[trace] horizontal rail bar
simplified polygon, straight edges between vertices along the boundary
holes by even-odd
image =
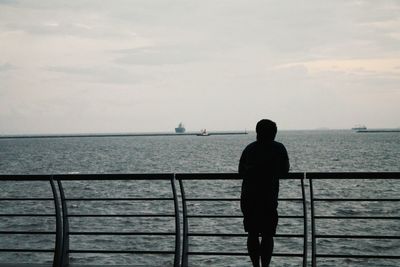
[[[241,180],[241,179],[238,173],[177,173],[175,176],[176,180]],[[304,179],[304,173],[300,172],[291,172],[293,173],[289,173],[287,177],[281,177],[279,178],[283,180],[288,179]]]
[[[0,231],[0,234],[13,234],[30,235],[45,235],[56,234],[56,232],[54,231]]]
[[[0,175],[0,181],[49,181],[52,177],[54,181],[55,180],[75,181],[86,180],[96,180],[100,181],[107,180],[169,180],[173,177],[173,173],[153,173],[155,174],[147,173],[125,174],[79,174],[68,174],[46,175],[35,174],[23,175],[12,175],[6,174]]]
[[[52,175],[42,175],[30,174],[28,175],[0,175],[0,181],[47,181],[51,180]]]
[[[180,173],[175,175],[175,179],[178,180],[240,180],[239,174],[237,173]]]
[[[375,201],[386,201],[391,202],[400,201],[400,198],[315,198],[312,200],[317,201],[340,201],[349,202],[368,201],[372,202]]]
[[[125,236],[144,235],[155,235],[159,236],[166,235],[175,235],[175,232],[95,232],[91,231],[87,232],[79,231],[81,232],[69,232],[69,235],[116,235]]]
[[[206,233],[192,232],[187,234],[189,235],[187,236],[195,236],[214,237],[247,237],[248,235],[249,234],[244,234],[226,233]],[[296,238],[302,238],[305,236],[302,234],[277,234],[273,236],[275,237],[279,237]]]
[[[54,217],[57,215],[53,214],[0,214],[0,217]]]
[[[187,215],[188,218],[243,218],[243,215]],[[301,215],[291,215],[293,216],[287,215],[280,215],[277,217],[282,218],[293,218],[300,219],[305,218]]]
[[[99,181],[110,180],[169,180],[173,179],[173,173],[153,173],[155,174],[147,173],[137,173],[135,174],[61,174],[53,176],[53,180],[75,181],[84,180],[95,180]]]
[[[187,198],[186,201],[221,201],[240,201],[240,198]],[[303,201],[303,199],[301,198],[279,198],[278,201]]]
[[[249,254],[245,252],[206,252],[194,251],[190,251],[189,250],[188,255],[208,256],[248,256]],[[303,257],[303,254],[293,253],[274,253],[271,255],[278,257]]]
[[[159,173],[149,174],[137,173],[135,174],[68,174],[46,175],[0,175],[0,180],[28,181],[32,180],[43,181],[50,180],[52,176],[54,180],[68,180],[72,181],[87,180],[170,180],[174,173]],[[289,179],[304,179],[304,175],[308,179],[374,179],[378,180],[391,179],[400,179],[400,172],[304,172],[292,172],[286,177],[281,177],[282,180]],[[174,177],[178,180],[240,180],[240,177],[238,173],[177,173]]]
[[[209,202],[214,201],[240,201],[240,198],[186,198],[186,201],[211,201]]]
[[[371,219],[388,220],[400,220],[400,217],[398,216],[393,217],[381,216],[314,216],[315,219]]]
[[[187,215],[187,218],[243,218],[243,215]]]
[[[317,254],[315,255],[319,258],[363,258],[382,259],[400,259],[400,256],[394,255],[358,255],[340,254]]]
[[[111,217],[109,218],[114,217],[175,217],[175,215],[173,214],[68,214],[67,218],[68,217]]]
[[[88,253],[95,254],[103,254],[101,253],[108,254],[175,254],[175,251],[156,251],[136,250],[70,250],[67,252],[72,253],[83,253],[90,254]]]
[[[154,201],[171,200],[175,200],[172,198],[67,198],[64,200],[69,201]]]
[[[0,198],[0,201],[54,201],[54,199],[52,198]]]
[[[400,179],[400,173],[398,172],[306,172],[306,178],[309,179],[370,179],[379,180],[396,179]]]
[[[350,239],[400,239],[400,236],[386,235],[385,236],[379,235],[322,235],[318,234],[314,236],[317,238],[326,239],[331,239],[329,238],[335,239],[339,238]]]
[[[0,249],[0,252],[13,252],[30,253],[39,253],[44,252],[48,253],[50,252],[54,252],[54,249]]]

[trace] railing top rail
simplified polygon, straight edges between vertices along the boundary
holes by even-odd
[[[174,173],[135,173],[131,174],[67,174],[55,175],[53,179],[58,180],[170,180],[174,177]]]
[[[219,179],[224,180],[222,179],[231,180],[239,180],[240,178],[238,173],[176,173],[174,177],[178,180],[215,180]]]
[[[79,173],[77,174],[57,174],[53,175],[47,174],[0,174],[0,180],[29,181],[47,181],[52,179],[55,180],[71,180],[69,181],[78,180],[170,180],[175,177],[178,180],[239,180],[241,179],[238,173],[159,173],[152,173],[112,174],[85,174]],[[285,177],[281,177],[282,180],[289,179],[302,179],[305,177],[308,179],[377,179],[375,180],[384,179],[400,179],[400,172],[291,172]]]
[[[382,179],[400,179],[400,172],[307,172],[306,175],[307,179],[373,179],[377,180]]]
[[[6,174],[1,174],[0,176],[0,180],[15,181],[48,181],[51,179],[52,175],[46,175],[32,174],[26,175],[18,174],[14,175]]]
[[[173,173],[144,173],[122,174],[84,174],[78,173],[80,174],[67,174],[45,175],[0,175],[0,180],[22,180],[20,181],[33,180],[39,181],[43,180],[46,181],[51,179],[56,180],[61,180],[65,181],[69,180],[71,181],[76,180],[169,180],[173,179],[174,175]]]
[[[77,180],[168,180],[172,179],[175,175],[176,180],[239,180],[241,179],[238,173],[166,173],[134,173],[132,174],[64,174],[48,175],[30,174],[24,175],[20,174],[14,175],[7,174],[3,175],[0,174],[0,180],[29,181],[47,181],[51,179],[56,180],[70,181]],[[305,173],[298,172],[288,173],[288,176],[280,179],[303,179]]]
[[[178,180],[241,180],[241,178],[238,173],[176,173],[174,177]],[[282,177],[279,179],[303,179],[304,177],[304,173],[302,172],[290,172],[287,177]]]

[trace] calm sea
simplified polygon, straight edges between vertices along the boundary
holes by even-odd
[[[244,147],[255,139],[255,133],[243,135],[198,137],[194,136],[125,137],[50,138],[36,139],[0,139],[0,174],[49,174],[72,173],[125,173],[236,172],[239,158]],[[276,138],[287,147],[292,172],[380,171],[400,171],[400,133],[380,133],[360,134],[344,131],[281,131]],[[64,182],[67,197],[89,197],[140,196],[144,193],[149,197],[171,196],[169,183],[141,181],[131,182]],[[72,236],[71,249],[135,249],[174,250],[173,237],[148,237]],[[174,225],[170,219],[118,218],[106,219],[71,217],[71,231],[107,230],[112,231],[173,231]],[[375,181],[323,182],[315,185],[321,196],[374,197],[399,198],[400,182],[391,180],[381,182]],[[400,255],[400,239],[390,241],[368,240],[320,240],[318,253],[373,253]],[[373,222],[367,220],[333,221],[318,226],[321,233],[335,234],[342,233],[400,235],[399,222],[389,220]],[[75,203],[69,202],[69,211],[76,214],[94,212],[105,214],[113,214],[142,211],[153,212],[172,212],[173,206],[142,203]],[[129,264],[147,266],[171,266],[171,256],[114,255],[91,255],[71,254],[71,263]],[[318,212],[328,215],[359,215],[362,211],[379,216],[400,216],[400,209],[396,203],[380,204],[368,201],[368,203],[334,204],[317,206]],[[188,195],[194,197],[240,197],[240,181],[220,182],[195,182],[185,185]],[[49,185],[39,182],[34,183],[1,181],[0,197],[51,197]],[[245,251],[245,241],[242,237],[232,238],[191,237],[191,250],[202,251]],[[191,230],[199,232],[243,233],[241,219],[197,219],[190,220]],[[54,218],[8,218],[0,217],[0,228],[4,230],[19,230],[54,231]],[[0,235],[0,248],[52,248],[53,236]],[[51,203],[0,201],[0,213],[37,212],[45,213],[53,210]],[[247,257],[213,257],[191,256],[191,266],[250,266]],[[209,214],[240,214],[237,202],[229,204],[212,203],[207,206],[192,205],[188,207],[190,212]],[[321,260],[321,266],[399,266],[399,261],[346,260],[326,261]],[[46,254],[34,255],[23,253],[0,253],[0,262],[51,262],[51,256]],[[302,253],[301,240],[276,239],[275,252]],[[302,223],[297,219],[280,219],[278,233],[302,233]],[[301,193],[297,182],[282,181],[281,186],[281,197],[299,197]],[[272,266],[300,266],[301,261],[297,259],[275,257]],[[280,203],[279,214],[301,214],[299,206]]]

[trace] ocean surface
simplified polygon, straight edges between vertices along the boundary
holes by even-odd
[[[54,174],[77,173],[169,173],[236,172],[240,155],[245,146],[255,140],[255,133],[246,135],[208,136],[107,137],[16,139],[0,139],[0,174]],[[292,172],[400,171],[400,133],[381,133],[359,134],[347,130],[333,131],[280,131],[276,140],[282,142],[288,150]],[[78,181],[62,182],[68,198],[88,197],[172,197],[169,181],[100,181],[96,182]],[[400,180],[346,180],[315,181],[316,197],[352,197],[399,198]],[[83,249],[174,250],[173,236],[162,237],[120,236],[79,236],[71,236],[71,250]],[[96,218],[70,217],[71,231],[174,231],[174,222],[169,218]],[[318,253],[400,255],[400,240],[345,239],[331,240],[319,239],[318,244]],[[111,203],[98,201],[79,202],[69,201],[68,205],[70,214],[100,213],[104,214],[173,212],[173,203],[152,203],[120,201]],[[398,220],[330,220],[317,223],[318,234],[369,234],[400,235],[400,224]],[[334,202],[316,205],[316,212],[321,215],[350,215],[400,216],[400,208],[397,202],[338,203]],[[172,266],[172,255],[84,254],[73,253],[71,257],[71,263],[93,264],[128,264],[146,266]],[[185,181],[186,197],[227,197],[238,198],[240,194],[240,181]],[[190,247],[192,251],[221,251],[246,252],[245,237],[190,237]],[[22,182],[0,181],[0,198],[10,197],[51,197],[50,185],[44,182]],[[188,223],[193,232],[243,233],[241,219],[202,219],[191,218]],[[54,218],[0,217],[0,231],[11,230],[54,231]],[[0,239],[0,248],[53,248],[54,236],[9,235],[1,234]],[[0,201],[0,213],[54,213],[52,202],[38,201]],[[208,202],[204,203],[189,203],[188,210],[194,214],[240,214],[239,203]],[[190,256],[190,266],[251,266],[247,257]],[[318,259],[319,266],[400,266],[399,260],[338,259]],[[0,262],[52,262],[51,254],[8,253],[0,252]],[[302,240],[297,238],[276,238],[275,253],[302,253]],[[279,219],[278,233],[302,234],[302,221],[298,219]],[[283,180],[281,184],[280,197],[301,197],[299,182]],[[279,203],[279,215],[301,215],[301,203]],[[300,266],[302,260],[298,258],[274,257],[271,266]]]

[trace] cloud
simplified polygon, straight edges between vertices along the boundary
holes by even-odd
[[[167,65],[184,64],[196,61],[205,60],[208,56],[198,49],[194,47],[176,46],[159,46],[157,47],[150,47],[134,49],[124,49],[117,51],[113,51],[118,55],[114,62],[120,64],[147,65]]]
[[[16,0],[0,0],[0,5],[10,5],[18,3],[18,1]]]
[[[400,57],[398,58],[378,58],[356,59],[333,59],[319,60],[300,62],[284,64],[284,65],[277,66],[277,69],[290,67],[297,66],[304,66],[310,74],[314,74],[320,72],[330,71],[335,72],[350,73],[362,75],[384,75],[396,77],[400,79],[400,69],[398,68],[400,64]]]
[[[72,15],[66,19],[49,18],[33,22],[28,20],[24,21],[15,21],[3,24],[3,27],[8,31],[18,31],[30,34],[34,36],[42,37],[51,36],[59,37],[66,36],[74,36],[87,39],[122,38],[134,38],[138,35],[129,28],[122,26],[118,26],[116,27],[110,26],[111,23],[96,21],[92,21],[88,18],[83,18],[77,15]]]
[[[44,69],[49,71],[62,73],[76,75],[98,75],[100,71],[98,69],[91,67],[80,67],[62,66],[48,66],[50,67],[45,67]]]
[[[1,15],[0,32],[20,32],[30,34],[33,38],[36,37],[42,38],[48,36],[60,37],[61,36],[76,36],[82,38],[104,39],[117,38],[128,38],[136,35],[132,28],[127,25],[98,7],[95,8],[86,2],[76,1],[80,5],[69,5],[67,1],[55,2],[57,1],[37,1],[33,2],[27,1],[12,5],[2,6]]]
[[[0,64],[0,72],[3,72],[11,70],[17,69],[17,67],[9,63],[3,63],[5,64]]]
[[[80,66],[50,66],[42,68],[50,72],[62,74],[55,79],[62,80],[68,79],[70,81],[91,83],[110,84],[137,84],[142,82],[146,79],[146,75],[141,74],[137,73],[133,73],[125,68],[113,66],[88,66],[84,67]]]

